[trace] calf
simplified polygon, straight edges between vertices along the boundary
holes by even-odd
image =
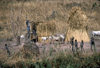
[[[48,38],[49,37],[41,37],[42,41],[46,41]]]
[[[52,38],[53,41],[58,41],[60,43],[64,43],[65,39],[65,35],[63,34],[55,34],[57,35],[53,35]]]

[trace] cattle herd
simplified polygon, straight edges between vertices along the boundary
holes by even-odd
[[[55,40],[56,41],[57,41],[61,43],[64,43],[65,39],[65,35],[63,34],[57,34],[53,35],[45,37],[41,37],[42,41],[44,42],[48,40],[48,41],[52,41],[53,44]]]
[[[66,35],[64,34],[54,34],[56,35],[45,36],[39,37],[41,38],[41,42],[52,41],[50,42],[54,43],[54,41],[58,41],[60,43],[64,43],[65,41]],[[92,37],[94,37],[96,39],[100,39],[100,31],[92,31]],[[23,39],[26,37],[23,35],[21,35],[20,38]]]

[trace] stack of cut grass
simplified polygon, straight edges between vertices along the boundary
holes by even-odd
[[[69,28],[66,36],[66,38],[67,36],[66,41],[71,41],[69,40],[73,37],[79,41],[79,43],[82,39],[84,42],[89,42],[89,37],[87,33],[86,28],[88,21],[87,17],[84,12],[85,11],[82,11],[80,7],[73,7],[71,11],[69,12],[71,12],[70,15],[69,20],[68,18]]]
[[[46,22],[48,23],[43,23],[38,25],[37,27],[37,31],[39,32],[37,32],[39,36],[48,36],[53,34],[56,30],[56,24],[53,22]]]

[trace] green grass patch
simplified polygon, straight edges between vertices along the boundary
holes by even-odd
[[[27,61],[19,61],[15,64],[11,65],[0,63],[2,64],[1,67],[4,68],[100,68],[100,54],[94,54],[96,55],[92,55],[87,57],[81,56],[83,57],[79,57],[71,55],[65,56],[61,55],[55,58],[51,59],[45,59],[40,62],[39,61],[35,62],[31,61],[32,60],[25,62]]]

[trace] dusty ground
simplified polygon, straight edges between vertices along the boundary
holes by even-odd
[[[47,44],[43,46],[39,46],[41,51],[40,51],[41,53],[43,49],[44,51],[44,46],[46,51],[44,52],[48,52],[48,50],[51,51],[51,50],[54,52],[59,52],[63,51],[69,53],[67,54],[72,54],[73,53],[72,50],[71,45],[67,43],[63,44]],[[91,51],[90,44],[91,43],[85,43],[84,46],[84,50],[83,54],[90,55],[94,53],[95,53],[94,51]],[[100,53],[100,40],[95,40],[96,45],[96,54],[97,53]],[[81,52],[80,43],[78,43],[78,51]],[[75,47],[74,48],[75,50]],[[52,48],[53,48],[54,49],[52,49]]]
[[[51,52],[55,54],[55,53],[64,52],[68,54],[72,54],[73,53],[71,47],[71,45],[67,43],[63,44],[59,44],[55,43],[57,44],[42,43],[37,43],[38,47],[39,45],[39,50],[41,55],[49,55],[50,53]],[[16,46],[17,45],[13,42],[14,43],[10,42],[7,42],[9,49],[12,55],[17,52],[23,47],[21,46],[25,43],[20,44],[22,45]],[[91,51],[90,47],[90,43],[85,43],[84,47],[84,51],[83,54],[90,55],[94,53],[94,52]],[[4,45],[5,43],[6,42],[2,42],[1,44],[0,42],[0,55],[5,55],[7,56],[7,53]],[[95,40],[96,46],[96,53],[100,53],[100,40]],[[80,49],[80,45],[78,42],[78,47],[79,47],[78,51],[80,52],[81,50]],[[0,56],[1,57],[3,56]]]

